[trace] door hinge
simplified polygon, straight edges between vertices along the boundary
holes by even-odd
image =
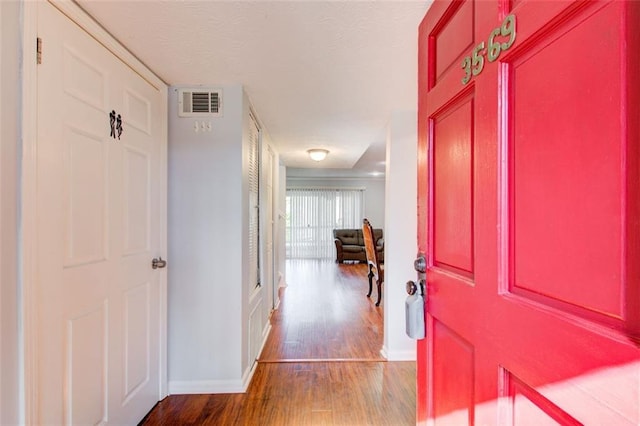
[[[37,37],[37,50],[36,48],[37,56],[37,64],[42,64],[42,39],[39,37]]]

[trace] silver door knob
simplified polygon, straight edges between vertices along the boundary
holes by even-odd
[[[154,258],[152,261],[152,269],[155,269],[162,268],[166,267],[166,260],[164,260],[160,257],[158,258]]]

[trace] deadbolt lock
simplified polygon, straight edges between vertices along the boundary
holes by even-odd
[[[426,272],[427,268],[425,255],[421,253],[419,253],[417,258],[415,259],[414,264],[414,268],[417,272],[422,274]]]

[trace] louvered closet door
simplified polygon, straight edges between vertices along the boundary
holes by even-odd
[[[260,213],[259,198],[259,185],[260,173],[259,162],[260,132],[259,127],[253,115],[250,115],[250,123],[249,170],[249,204],[250,208],[249,215],[249,264],[250,278],[252,286],[260,285],[259,258],[259,217]]]
[[[261,288],[260,228],[260,212],[261,208],[259,203],[260,191],[260,129],[254,116],[250,113],[249,122],[249,159],[248,164],[249,202],[249,285],[250,302],[248,359],[252,362],[258,358],[263,334],[263,327],[260,306],[263,302],[262,297],[258,297],[258,293],[262,293]]]
[[[161,163],[162,94],[47,1],[39,4],[38,35],[44,40],[43,62],[38,68],[37,214],[38,218],[37,329],[37,424],[136,424],[159,399],[160,274],[165,270],[151,270],[151,259],[160,254],[162,184],[159,180]],[[115,121],[110,118],[110,111],[115,111]]]

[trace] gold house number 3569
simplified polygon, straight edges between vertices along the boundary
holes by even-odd
[[[476,76],[480,74],[484,68],[485,61],[484,58],[485,53],[489,62],[493,62],[498,59],[502,51],[508,50],[512,46],[515,41],[516,35],[516,20],[515,15],[511,14],[506,16],[500,27],[495,28],[490,34],[487,43],[487,47],[485,50],[485,42],[483,41],[474,48],[471,55],[465,57],[462,62],[462,68],[466,75],[461,79],[462,84],[466,84],[471,80],[472,76]],[[505,37],[509,37],[506,42],[495,41],[498,36]]]

